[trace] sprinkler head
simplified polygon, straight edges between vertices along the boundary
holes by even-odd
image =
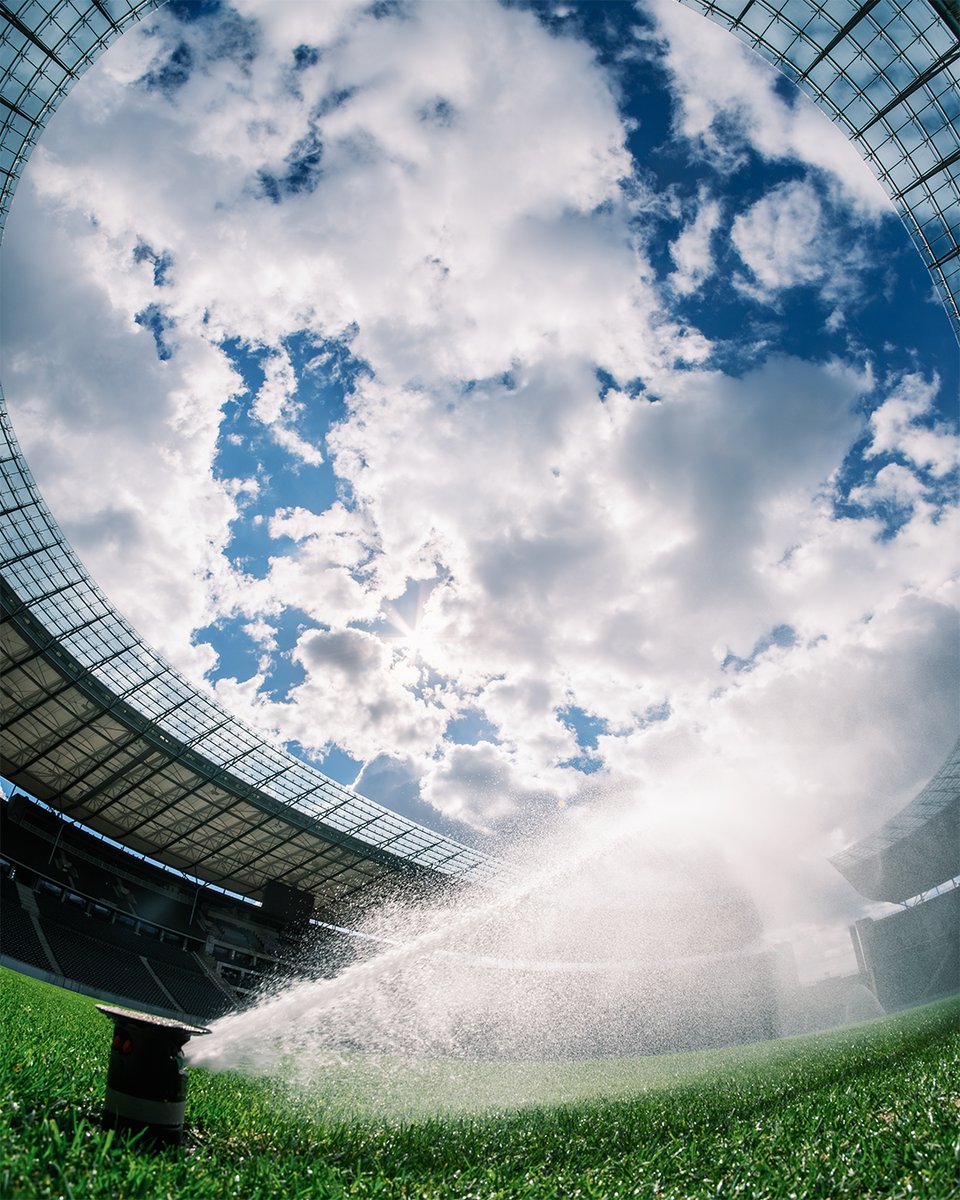
[[[147,1131],[146,1138],[156,1144],[178,1145],[182,1138],[187,1076],[181,1050],[190,1037],[209,1033],[209,1029],[186,1025],[173,1020],[109,1006],[97,1005],[98,1010],[111,1020],[114,1026],[106,1084],[103,1120],[107,1127],[137,1132]]]

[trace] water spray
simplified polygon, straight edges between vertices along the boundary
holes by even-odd
[[[210,1033],[208,1029],[126,1009],[97,1005],[98,1010],[111,1020],[114,1026],[106,1084],[103,1122],[107,1127],[145,1133],[145,1140],[162,1145],[178,1145],[182,1140],[187,1078],[182,1049],[191,1037]]]
[[[294,1086],[315,1088],[334,1073],[346,1091],[364,1091],[366,1074],[404,1076],[410,1084],[400,1102],[408,1103],[415,1073],[431,1076],[430,1062],[589,1058],[688,1049],[767,1036],[777,1030],[772,968],[754,903],[730,872],[716,840],[690,830],[691,822],[607,795],[604,808],[566,822],[516,852],[494,887],[467,890],[429,906],[390,904],[371,914],[364,930],[386,948],[331,978],[317,977],[304,961],[306,976],[213,1023],[211,1037],[186,1051],[192,1064],[270,1075]]]

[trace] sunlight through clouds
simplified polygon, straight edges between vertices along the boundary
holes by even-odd
[[[6,379],[15,426],[45,495],[98,582],[146,638],[239,715],[322,764],[340,754],[374,797],[458,822],[461,836],[493,834],[590,803],[591,789],[708,789],[698,820],[726,827],[755,870],[775,877],[785,844],[800,851],[784,892],[814,895],[804,921],[835,920],[849,903],[824,858],[840,837],[858,837],[901,805],[943,757],[957,719],[956,353],[945,316],[927,303],[929,281],[876,182],[838,130],[732,39],[673,3],[569,7],[566,17],[529,5],[409,3],[401,6],[240,0],[204,11],[164,10],[127,36],[77,86],[30,163],[8,226],[4,282]]]

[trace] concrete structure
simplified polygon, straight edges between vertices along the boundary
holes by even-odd
[[[876,831],[830,860],[861,893],[871,899],[902,904],[902,910],[878,920],[864,918],[849,929],[862,978],[888,1012],[960,991],[960,738],[941,767],[910,804]]]

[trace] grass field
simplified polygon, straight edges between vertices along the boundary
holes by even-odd
[[[316,1094],[293,1096],[280,1084],[191,1070],[184,1148],[156,1153],[99,1127],[110,1028],[90,1000],[0,969],[0,1197],[204,1198],[439,1197],[486,1200],[498,1197],[648,1197],[921,1198],[945,1200],[960,1193],[960,999],[833,1033],[705,1054],[586,1064],[435,1064],[418,1075],[418,1116],[400,1116],[397,1063],[392,1063],[386,1110],[344,1116],[335,1074]],[[509,1095],[511,1080],[517,1083],[514,1108],[427,1117],[432,1079],[449,1105],[449,1090],[438,1087],[446,1072],[476,1105],[488,1094]],[[515,1106],[535,1095],[555,1102]],[[362,1108],[372,1092],[352,1100]]]

